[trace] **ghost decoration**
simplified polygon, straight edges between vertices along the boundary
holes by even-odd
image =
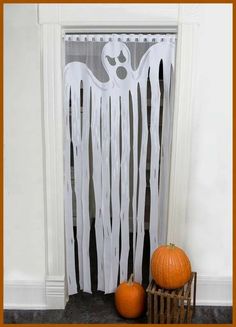
[[[168,166],[170,159],[170,145],[172,114],[170,106],[170,84],[174,69],[175,43],[173,38],[164,38],[160,36],[158,42],[151,45],[141,59],[138,68],[134,70],[131,64],[131,54],[127,45],[123,42],[115,39],[106,43],[102,49],[101,60],[110,80],[103,83],[96,78],[86,64],[79,62],[72,62],[66,65],[64,73],[65,97],[65,185],[70,185],[65,195],[65,217],[67,269],[67,275],[69,294],[75,293],[76,285],[73,257],[73,240],[71,182],[69,157],[71,140],[73,145],[75,190],[76,201],[77,233],[79,272],[79,280],[80,288],[87,292],[91,293],[91,283],[89,249],[90,239],[89,192],[90,179],[92,179],[96,206],[95,213],[95,227],[97,256],[98,280],[97,289],[109,293],[114,292],[117,286],[118,276],[120,282],[127,280],[129,250],[130,216],[130,201],[132,206],[133,256],[133,270],[136,281],[142,282],[142,262],[145,226],[144,225],[146,182],[146,166],[148,133],[147,110],[147,81],[150,80],[151,92],[151,122],[150,126],[151,148],[150,178],[151,202],[149,227],[150,239],[150,255],[162,240],[158,236],[158,228],[167,224],[159,221],[167,219],[168,175]],[[160,89],[159,82],[159,69],[161,60],[163,64],[164,86],[164,122],[161,145],[159,138]],[[92,176],[90,176],[89,162],[91,159],[89,153],[89,136],[91,132],[92,146]],[[132,194],[130,197],[130,164],[132,150]],[[141,138],[140,151],[138,147],[138,131],[139,121],[141,121]],[[71,132],[69,125],[69,104],[71,100]],[[161,152],[163,164],[159,168],[159,159]],[[130,126],[130,118],[132,114],[132,130]],[[83,91],[83,98],[81,99],[81,87]]]

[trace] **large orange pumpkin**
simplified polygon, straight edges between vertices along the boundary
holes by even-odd
[[[152,276],[155,281],[160,287],[168,289],[173,289],[181,287],[190,279],[191,273],[191,265],[189,260],[187,256],[183,250],[175,245],[170,243],[170,245],[162,245],[157,248],[154,252],[151,259],[151,270]]]
[[[145,292],[142,286],[138,283],[133,281],[133,275],[132,273],[128,282],[124,282],[120,284],[116,290],[115,295],[115,302],[116,308],[120,315],[126,318],[136,318],[140,316],[144,311],[145,307]]]

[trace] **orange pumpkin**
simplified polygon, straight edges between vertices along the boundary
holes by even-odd
[[[182,287],[190,278],[191,272],[191,265],[189,260],[187,256],[183,250],[175,245],[170,243],[170,245],[162,245],[157,248],[154,252],[151,259],[151,270],[152,276],[155,281],[160,287],[168,289],[173,289]]]
[[[144,311],[145,307],[145,292],[142,286],[138,283],[133,281],[133,275],[132,273],[129,280],[130,281],[121,283],[116,290],[115,295],[115,302],[116,308],[120,315],[126,318],[136,318],[140,316]]]

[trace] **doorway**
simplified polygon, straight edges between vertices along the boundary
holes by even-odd
[[[62,36],[67,33],[78,32],[105,33],[109,30],[119,33],[139,33],[145,31],[149,33],[178,33],[178,41],[176,55],[176,62],[175,95],[173,129],[172,157],[171,168],[168,216],[168,228],[167,241],[183,246],[186,209],[187,189],[187,184],[189,168],[191,120],[194,84],[194,64],[196,49],[197,24],[195,18],[191,13],[186,16],[184,12],[179,15],[182,5],[141,5],[137,4],[111,6],[106,4],[85,6],[80,4],[57,5],[39,4],[39,22],[41,26],[42,42],[42,55],[44,127],[45,151],[45,200],[47,204],[46,209],[45,231],[46,249],[46,296],[47,308],[54,309],[64,308],[68,297],[68,293],[65,278],[65,238],[64,234],[65,228],[64,224],[63,177],[64,172],[63,161],[63,122],[62,67],[64,67],[64,44]]]
[[[95,269],[90,263],[95,261],[91,256],[97,248],[98,268],[98,289],[103,290],[102,282],[106,284],[107,278],[113,278],[112,286],[104,286],[105,293],[115,291],[118,281],[127,280],[127,276],[133,271],[138,282],[142,282],[143,269],[147,281],[148,277],[150,255],[158,245],[167,241],[167,218],[169,178],[170,174],[173,113],[173,88],[175,57],[175,34],[67,34],[65,38],[66,107],[65,128],[66,147],[65,154],[71,158],[65,160],[66,190],[71,183],[71,192],[65,197],[66,216],[67,246],[70,264],[67,268],[68,284],[75,277],[72,266],[75,251],[79,259],[77,263],[80,288],[83,288],[84,281],[81,275],[90,279],[90,271]],[[109,272],[103,277],[99,267],[108,264],[112,257],[109,248],[113,246],[115,241],[114,256],[118,258],[113,264],[117,264],[117,269],[114,275]],[[77,238],[75,239],[76,249],[72,249],[71,215],[73,215],[73,223]],[[96,234],[96,247],[91,251],[94,240],[92,236],[94,225]],[[84,291],[90,292],[92,283],[88,280]],[[84,259],[84,248],[90,251],[90,258]],[[118,65],[113,85],[111,72]],[[119,76],[117,72],[122,68],[126,76]],[[148,263],[143,266],[143,252]],[[122,99],[128,90],[126,103]],[[106,255],[111,255],[110,259],[106,262]],[[107,101],[107,107],[103,106],[103,101]],[[83,238],[86,231],[86,244]],[[83,265],[87,265],[85,274]],[[96,91],[99,95],[96,101]],[[152,247],[149,252],[149,242]],[[71,293],[75,292],[75,285]],[[107,244],[106,237],[110,238]]]

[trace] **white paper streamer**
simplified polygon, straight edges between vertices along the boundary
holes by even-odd
[[[65,171],[64,180],[65,214],[65,229],[66,251],[66,268],[68,288],[68,294],[71,295],[77,293],[77,287],[75,269],[75,262],[74,243],[73,224],[72,201],[71,173],[70,162],[70,144],[71,140],[70,136],[69,115],[69,103],[70,89],[67,85],[65,88],[65,106],[64,117],[65,117],[64,121],[65,125],[64,128],[65,132],[64,145],[64,163]]]
[[[122,144],[121,167],[121,209],[120,213],[121,225],[121,246],[120,269],[120,283],[127,280],[128,268],[129,244],[129,170],[130,148],[130,133],[129,110],[129,93],[124,91],[123,97],[121,99],[121,122]]]
[[[159,228],[161,224],[163,232],[159,240],[160,244],[166,243],[167,229],[168,200],[168,195],[169,189],[168,187],[169,183],[170,169],[169,171],[170,165],[170,134],[171,122],[169,100],[170,76],[170,71],[171,65],[169,57],[163,60],[163,74],[164,88],[163,111],[162,136],[161,149],[160,179],[159,202],[159,213],[160,221]]]
[[[119,189],[120,177],[120,100],[118,95],[115,92],[111,97],[111,162],[112,170],[111,174],[112,178],[111,183],[112,186],[111,191],[112,215],[112,238],[111,242],[112,252],[111,254],[112,258],[112,262],[111,266],[112,272],[111,277],[110,292],[114,292],[117,286],[118,279],[119,263],[119,247],[120,225],[120,193]]]
[[[81,123],[80,92],[76,92],[76,88],[75,90],[73,86],[71,89],[71,108],[72,116],[71,114],[72,128],[72,137],[74,160],[74,166],[75,184],[76,206],[77,235],[78,251],[79,276],[80,289],[83,289],[83,260],[82,247],[83,223],[82,200],[82,153],[81,130]]]
[[[89,177],[90,179],[89,172],[89,131],[90,125],[89,127],[90,121],[90,87],[86,80],[83,86],[83,114],[82,137],[82,201],[83,223],[82,251],[83,253],[83,290],[86,292],[91,293],[90,263],[89,251],[90,229],[89,203]]]
[[[159,155],[160,146],[159,135],[159,125],[160,103],[160,92],[158,75],[156,73],[156,69],[151,69],[150,72],[151,98],[151,123],[150,127],[151,145],[151,152],[150,175],[150,187],[151,191],[150,210],[150,224],[149,228],[150,238],[150,259],[153,253],[153,252],[158,246],[158,222],[159,218],[158,213],[159,202],[158,189]]]
[[[102,99],[101,116],[102,114],[102,213],[103,219],[104,241],[104,271],[105,289],[105,293],[109,292],[110,285],[111,271],[111,232],[110,209],[110,119],[109,100],[108,96],[104,96]]]
[[[142,133],[141,148],[139,170],[139,187],[138,200],[137,223],[137,238],[136,251],[134,265],[134,277],[137,282],[142,283],[142,262],[143,256],[144,230],[144,216],[145,204],[146,182],[146,167],[147,145],[148,138],[147,115],[147,72],[140,84],[141,100],[142,122]]]
[[[103,250],[104,252],[103,230],[102,207],[102,164],[101,141],[101,137],[100,132],[101,128],[100,124],[101,106],[101,99],[100,95],[93,93],[91,126],[92,132],[92,141],[93,159],[94,163],[93,168],[93,178],[95,198],[96,205],[95,222],[96,244],[97,248],[98,272],[98,285],[97,289],[103,291],[105,290],[104,273]]]
[[[131,89],[133,116],[133,197],[132,201],[133,229],[133,272],[134,270],[135,264],[136,246],[137,222],[136,223],[137,217],[137,197],[138,175],[138,100],[137,85],[133,85],[135,86]]]

